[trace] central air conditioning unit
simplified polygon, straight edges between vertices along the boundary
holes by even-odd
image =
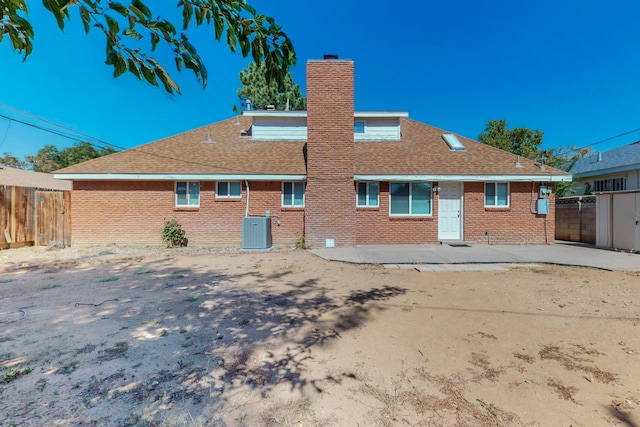
[[[268,250],[272,248],[271,217],[246,217],[242,219],[242,250]]]

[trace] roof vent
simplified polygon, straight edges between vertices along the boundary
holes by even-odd
[[[466,151],[464,146],[454,134],[443,134],[442,137],[446,143],[447,143],[451,150],[452,151],[459,151],[461,152]]]
[[[207,139],[204,141],[202,142],[207,143],[212,143],[216,142],[212,139],[211,134],[211,133],[209,130],[207,134]]]
[[[520,157],[518,154],[517,157],[515,165],[516,168],[523,168],[523,166],[520,161]]]
[[[324,54],[324,59],[327,60],[335,60],[339,59],[339,56],[336,54]]]

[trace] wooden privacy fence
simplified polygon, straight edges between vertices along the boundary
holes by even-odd
[[[8,186],[0,186],[0,249],[37,245],[47,245],[52,242],[62,242],[66,245],[70,245],[71,239],[70,191],[42,190],[30,187]]]
[[[556,199],[555,224],[555,239],[562,240],[595,244],[596,242],[596,203],[595,196],[576,196]]]

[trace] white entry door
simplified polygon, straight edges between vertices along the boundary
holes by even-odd
[[[461,200],[462,190],[462,183],[454,182],[439,182],[438,201],[438,236],[439,240],[462,240],[462,204]]]

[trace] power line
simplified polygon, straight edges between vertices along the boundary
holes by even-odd
[[[16,108],[2,103],[0,103],[0,107],[2,107],[19,113],[36,119],[43,122],[66,130],[85,137],[96,141],[100,143],[115,147],[114,145],[108,142],[68,127],[32,114],[30,113]],[[46,131],[48,130],[46,128],[42,128],[34,124],[33,126]],[[83,140],[82,142],[88,142]],[[64,135],[60,135],[63,136],[67,137]]]
[[[231,168],[213,164],[181,159],[170,156],[149,152],[135,147],[129,149],[113,144],[74,130],[58,124],[11,107],[0,103],[0,106],[3,106],[15,111],[20,112],[32,117],[79,134],[101,142],[113,148],[120,150],[128,150],[168,160],[182,162],[187,164],[212,167],[216,167],[219,169],[231,172],[250,173],[250,171],[237,170]],[[15,122],[40,130],[79,142],[87,143],[97,148],[104,149],[105,147],[84,139],[80,139],[68,134],[31,123],[1,114],[0,117],[7,119],[11,122]]]
[[[607,138],[603,140],[592,143],[579,148],[587,148],[591,146],[595,145],[612,140],[613,139],[627,135],[635,132],[640,131],[640,128],[636,128],[636,129],[626,132]]]
[[[20,120],[6,115],[0,114],[0,117],[7,119],[7,120],[15,122],[44,131],[50,133],[69,139],[74,140],[80,142],[88,142],[83,139],[79,139],[67,134],[47,128],[31,123]],[[99,148],[104,148],[103,146]]]

